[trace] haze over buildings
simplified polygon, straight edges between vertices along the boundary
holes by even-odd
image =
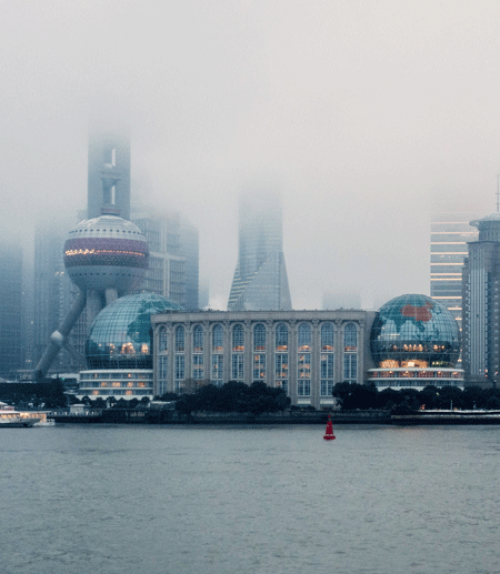
[[[405,292],[429,293],[429,201],[439,193],[465,193],[486,199],[495,191],[500,155],[500,82],[495,72],[500,54],[500,5],[491,1],[398,3],[392,0],[338,2],[292,3],[282,0],[260,3],[222,1],[211,6],[189,1],[180,3],[136,2],[68,3],[27,1],[6,3],[2,11],[2,60],[0,120],[3,136],[0,146],[0,192],[3,206],[2,228],[15,233],[22,231],[25,250],[32,250],[35,219],[55,213],[72,215],[86,204],[88,119],[104,99],[129,118],[133,149],[132,181],[148,181],[147,202],[162,210],[180,210],[200,230],[200,278],[210,280],[211,307],[226,307],[237,257],[238,194],[256,179],[277,181],[283,196],[283,244],[294,308],[321,308],[322,293],[333,285],[341,293],[352,285],[359,289],[363,309]]]

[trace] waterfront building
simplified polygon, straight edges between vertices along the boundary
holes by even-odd
[[[320,407],[331,407],[333,402],[332,391],[334,385],[339,382],[364,383],[368,369],[373,366],[370,351],[370,330],[377,313],[364,311],[209,311],[197,313],[179,312],[153,315],[151,319],[154,335],[153,347],[154,395],[160,395],[166,392],[178,392],[209,382],[219,386],[230,381],[237,381],[249,384],[260,380],[270,386],[282,388],[296,405]]]
[[[255,192],[242,195],[240,202],[239,225],[239,252],[228,304],[228,311],[273,310],[292,310],[291,301],[282,242],[282,213],[278,195],[270,192],[262,193]]]
[[[0,377],[11,379],[15,378],[22,365],[22,343],[21,339],[22,319],[22,249],[15,245],[3,245],[0,255]]]
[[[151,315],[155,313],[167,313],[180,310],[180,306],[159,295],[148,293],[138,293],[121,297],[103,309],[93,323],[86,344],[85,356],[86,354],[87,370],[81,371],[78,396],[88,396],[94,399],[100,397],[105,399],[110,397],[130,399],[147,397],[151,400],[153,396],[153,345],[151,323]]]
[[[468,256],[464,263],[462,280],[463,292],[463,360],[466,383],[487,386],[496,386],[500,381],[500,340],[499,336],[500,322],[500,213],[495,213],[470,223],[479,230],[478,240],[468,243]]]
[[[376,366],[368,370],[368,381],[373,383],[381,390],[388,388],[413,388],[420,390],[428,385],[441,386],[446,385],[463,386],[464,382],[463,371],[456,366],[460,352],[460,332],[458,323],[449,310],[445,306],[425,295],[410,294],[396,297],[381,307],[371,329],[371,353]]]

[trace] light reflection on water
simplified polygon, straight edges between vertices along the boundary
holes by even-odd
[[[500,553],[498,546],[500,427],[397,427],[339,425],[336,429],[337,441],[322,441],[322,426],[250,427],[64,426],[32,429],[4,429],[0,434],[0,479],[1,491],[0,570],[2,574],[137,574],[315,573],[326,570],[335,574],[382,573],[477,574],[500,572]]]

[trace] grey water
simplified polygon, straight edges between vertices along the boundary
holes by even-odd
[[[5,429],[0,432],[0,573],[5,574],[185,574],[274,573],[397,574],[480,574],[500,572],[500,426],[430,427],[339,426],[331,443],[322,440],[323,428],[316,426],[237,427],[194,427],[61,425],[34,429]]]

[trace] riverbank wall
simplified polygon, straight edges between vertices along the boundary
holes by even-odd
[[[190,415],[184,415],[171,410],[107,409],[84,414],[62,413],[48,415],[58,423],[79,424],[145,424],[178,425],[239,425],[243,424],[276,425],[326,424],[327,418],[331,416],[333,424],[376,424],[405,426],[426,425],[445,425],[500,424],[500,411],[422,411],[406,414],[392,414],[388,411],[371,410],[367,411],[336,411],[329,413],[325,411],[310,412],[306,411],[294,411],[286,413],[269,413],[258,415],[247,413],[213,413],[197,412]]]

